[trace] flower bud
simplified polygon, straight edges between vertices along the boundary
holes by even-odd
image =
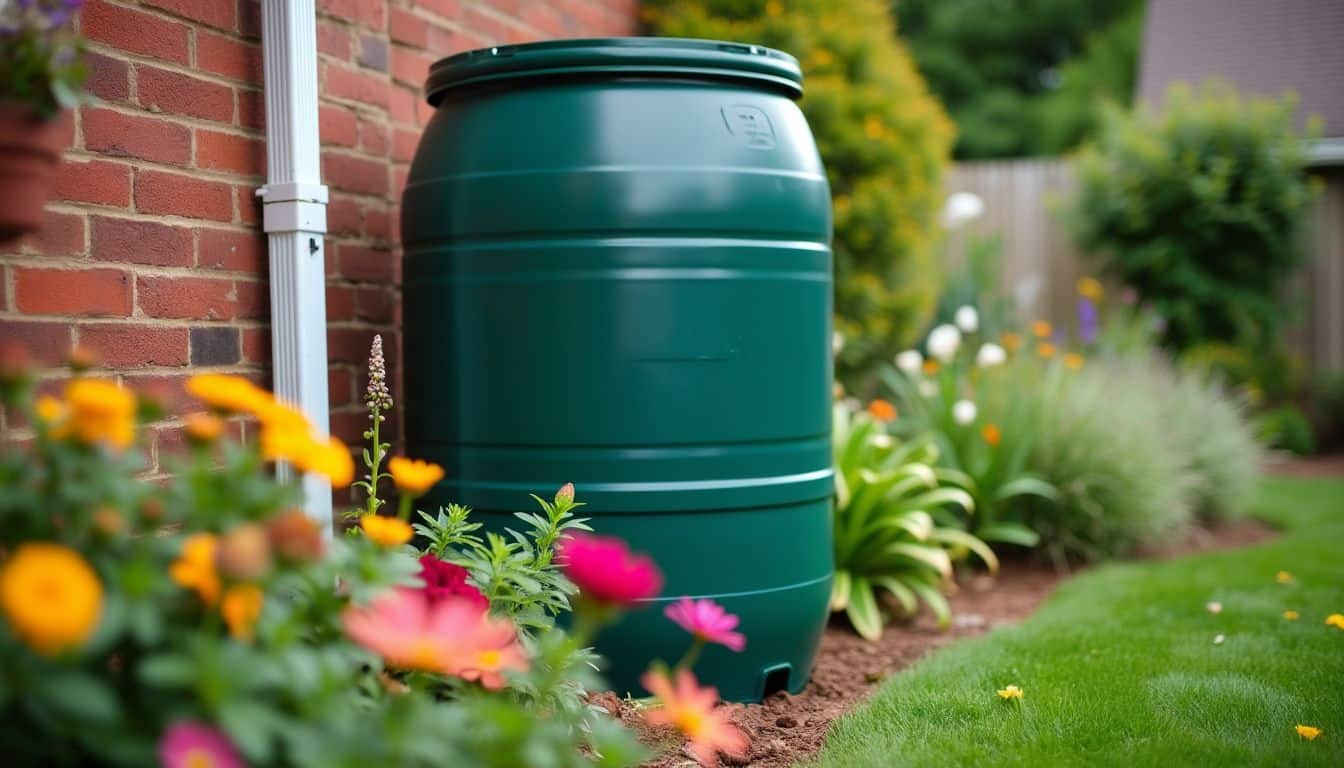
[[[558,489],[553,500],[557,504],[563,503],[568,504],[573,502],[575,495],[575,489],[573,483],[566,483]]]
[[[221,573],[229,578],[240,581],[254,581],[264,576],[271,567],[271,549],[266,532],[261,526],[253,523],[245,523],[234,528],[220,537],[216,557],[216,563]]]
[[[321,531],[317,523],[297,509],[287,511],[266,522],[266,534],[272,548],[282,559],[293,562],[306,562],[321,559],[324,549],[324,543]]]
[[[81,345],[75,345],[70,351],[68,357],[68,363],[71,369],[76,373],[81,373],[95,366],[98,362],[97,355],[90,349]]]

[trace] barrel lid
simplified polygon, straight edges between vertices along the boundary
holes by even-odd
[[[451,89],[516,78],[573,74],[638,75],[723,79],[753,81],[769,86],[795,99],[802,95],[802,74],[797,60],[789,54],[763,46],[710,40],[646,37],[625,37],[550,41],[516,45],[503,45],[464,52],[438,61],[431,67],[426,86],[427,101],[436,107]]]

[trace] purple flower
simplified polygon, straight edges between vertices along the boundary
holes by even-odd
[[[1085,344],[1091,344],[1097,341],[1099,320],[1096,305],[1088,297],[1079,297],[1077,306],[1078,326],[1079,339]]]

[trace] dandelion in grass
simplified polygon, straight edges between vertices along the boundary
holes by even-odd
[[[1287,571],[1281,570],[1276,573],[1275,578],[1276,582],[1280,584],[1291,584],[1294,580],[1293,575]]]
[[[1289,609],[1291,610],[1285,610],[1282,615],[1285,620],[1292,621],[1296,621],[1301,617],[1298,611]]]
[[[1313,741],[1321,736],[1324,732],[1320,728],[1302,724],[1295,725],[1295,731],[1300,738],[1307,741]]]
[[[701,765],[709,766],[717,764],[717,755],[723,753],[739,759],[747,756],[750,745],[741,730],[729,721],[726,709],[716,707],[718,692],[714,687],[700,687],[691,671],[683,669],[676,671],[675,678],[662,670],[650,670],[640,679],[643,686],[659,700],[660,706],[647,712],[646,719],[651,725],[673,725],[687,737],[691,753]]]
[[[1217,634],[1213,639],[1213,644],[1217,645],[1221,645],[1225,642],[1226,638],[1224,634]]]
[[[1212,614],[1219,614],[1223,609],[1221,602],[1215,601],[1206,602],[1206,610]]]
[[[1335,613],[1328,616],[1325,621],[1326,625],[1335,627],[1344,631],[1344,614]]]
[[[709,599],[693,600],[687,596],[666,607],[664,614],[671,620],[690,634],[699,643],[714,643],[722,645],[735,652],[740,652],[745,648],[746,638],[742,633],[735,631],[739,623],[739,617],[729,613],[720,605]]]
[[[1024,699],[1024,692],[1019,686],[1010,684],[1004,688],[996,691],[1001,700],[1008,701],[1020,701]]]

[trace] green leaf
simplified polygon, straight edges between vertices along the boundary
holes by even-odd
[[[946,551],[939,547],[923,545],[905,542],[898,542],[889,545],[883,549],[884,554],[895,555],[926,565],[937,571],[939,575],[945,576],[950,574],[952,569],[951,561]]]
[[[997,572],[999,568],[999,562],[993,551],[985,542],[973,535],[961,530],[949,528],[938,528],[933,531],[931,538],[944,543],[963,546],[978,555],[991,572]]]
[[[935,587],[925,584],[912,581],[908,586],[928,605],[935,615],[938,621],[939,627],[945,629],[950,625],[951,615],[950,607],[944,595]]]
[[[844,610],[848,605],[851,576],[847,570],[837,569],[834,576],[830,601],[830,611],[836,611]]]
[[[883,626],[882,617],[870,583],[866,578],[857,576],[852,579],[850,587],[850,595],[846,613],[858,634],[868,640],[875,641],[881,637]]]
[[[190,657],[176,654],[164,654],[150,657],[141,662],[137,671],[140,680],[148,685],[166,688],[184,688],[189,686],[196,680],[196,666]]]
[[[115,722],[120,717],[120,706],[111,688],[103,681],[94,677],[71,672],[47,676],[37,690],[41,699],[56,712],[77,722],[108,724]]]
[[[1048,482],[1032,476],[1022,476],[1000,486],[995,495],[996,501],[1004,501],[1017,496],[1034,495],[1052,501],[1057,500],[1059,496],[1057,489]]]
[[[887,591],[900,603],[903,613],[907,616],[915,613],[918,608],[917,596],[899,577],[893,576],[872,577],[873,583],[878,587]]]
[[[1040,540],[1040,536],[1024,524],[1013,522],[998,522],[977,528],[975,534],[984,541],[1015,544],[1026,547],[1036,547]]]

